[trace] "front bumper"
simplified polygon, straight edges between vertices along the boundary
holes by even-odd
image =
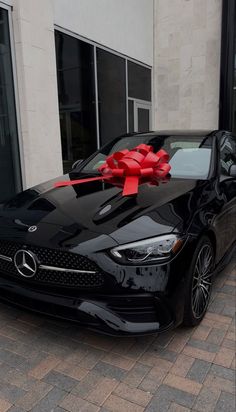
[[[46,292],[48,291],[37,290],[25,285],[23,286],[11,280],[0,277],[0,299],[21,307],[44,314],[77,322],[91,329],[112,335],[134,335],[160,333],[172,328],[175,324],[175,319],[170,307],[164,298],[149,293],[125,295],[99,295],[67,296],[56,294]]]

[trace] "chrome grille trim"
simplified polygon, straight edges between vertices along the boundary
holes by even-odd
[[[12,258],[8,257],[9,256],[1,255],[0,253],[0,259],[10,262],[12,262]]]
[[[78,273],[88,273],[93,274],[97,273],[96,271],[80,270],[65,268],[51,266],[43,265],[39,265],[39,269],[41,269],[51,271],[63,272]]]

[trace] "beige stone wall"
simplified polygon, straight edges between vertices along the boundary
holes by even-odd
[[[205,128],[218,128],[219,96],[220,59],[221,35],[221,14],[222,0],[154,0],[154,67],[153,72],[154,92],[153,96],[154,106],[154,128],[163,129],[167,128],[174,129],[184,128],[188,129]]]
[[[62,174],[61,142],[60,135],[56,72],[56,66],[54,36],[54,20],[52,2],[51,0],[13,0],[13,14],[12,12],[16,63],[17,83],[19,100],[20,127],[22,144],[23,170],[24,186],[28,187]]]

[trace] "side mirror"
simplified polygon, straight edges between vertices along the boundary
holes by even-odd
[[[230,167],[229,172],[230,177],[236,178],[236,164],[232,164]]]
[[[76,169],[83,161],[83,159],[81,159],[77,160],[77,161],[73,163],[72,168],[72,170]]]

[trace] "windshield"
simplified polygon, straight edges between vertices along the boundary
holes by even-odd
[[[125,149],[131,150],[139,144],[144,143],[153,146],[154,152],[163,149],[169,154],[170,158],[171,171],[170,172],[171,176],[177,178],[192,178],[205,179],[208,177],[209,173],[212,149],[212,137],[196,136],[156,136],[145,134],[147,135],[136,135],[124,137],[116,139],[105,146],[85,165],[81,172],[92,173],[96,172],[101,165],[106,161],[106,157],[115,152]]]

